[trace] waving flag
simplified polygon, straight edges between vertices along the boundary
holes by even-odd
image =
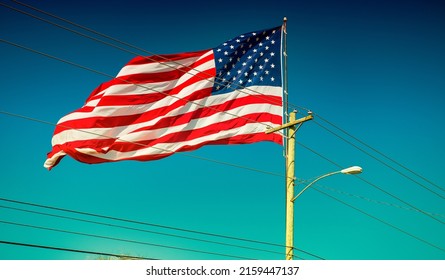
[[[282,137],[278,134],[264,134],[267,128],[282,124],[281,34],[281,26],[273,29],[247,33],[236,37],[213,49],[169,55],[142,57],[136,57],[121,69],[116,78],[102,84],[94,90],[81,108],[61,118],[56,126],[52,140],[52,149],[43,166],[51,170],[66,154],[84,163],[98,163],[125,160],[153,160],[162,158],[178,152],[193,150],[205,145],[214,144],[243,144],[261,141],[271,141],[282,145]]]

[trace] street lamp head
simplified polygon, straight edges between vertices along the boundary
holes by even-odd
[[[353,166],[348,168],[347,168],[340,171],[341,173],[346,174],[358,174],[362,173],[362,168],[358,166]]]

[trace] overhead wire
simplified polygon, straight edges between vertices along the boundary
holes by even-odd
[[[354,198],[357,198],[374,204],[387,206],[395,208],[402,210],[418,212],[417,210],[412,208],[396,204],[383,201],[376,200],[365,196],[351,193],[334,188],[322,185],[318,184],[317,182],[317,186],[333,192]],[[445,214],[426,212],[427,211],[424,211],[430,215],[439,217],[444,218],[445,218]]]
[[[383,157],[416,176],[420,178],[441,190],[445,192],[445,188],[438,185],[427,178],[409,168],[393,159],[361,140],[354,136],[350,133],[323,117],[319,114],[308,109],[304,107],[289,103],[293,108],[298,108],[310,113],[317,118],[314,119],[314,121],[318,126],[332,134],[343,141],[377,161],[385,166],[389,168],[398,174],[404,177],[430,192],[443,199],[445,199],[445,196],[442,195],[432,190],[428,187],[421,183],[415,180],[377,157],[368,152],[362,148],[336,133],[316,120],[320,119],[341,132],[355,140],[369,149]]]
[[[66,248],[50,246],[35,244],[26,243],[9,241],[4,240],[0,240],[0,244],[27,247],[42,249],[61,251],[72,252],[76,253],[89,254],[103,256],[114,257],[120,259],[129,259],[154,260],[158,260],[160,259],[151,258],[136,256],[125,255],[109,253],[78,249]]]
[[[384,192],[389,195],[408,205],[414,210],[421,213],[433,218],[434,219],[442,223],[445,223],[434,217],[433,216],[432,214],[420,209],[416,207],[385,191],[376,185],[369,182],[360,177],[358,177],[362,180],[363,180],[372,186],[373,186]],[[297,143],[301,145],[305,148],[316,154],[335,165],[341,168],[343,168],[338,164],[331,160],[325,157],[319,153],[303,144],[299,142]],[[310,254],[312,253],[310,253],[303,251],[305,253]],[[278,245],[281,246],[283,245]],[[0,112],[1,114],[1,110]]]
[[[290,103],[288,104],[295,109],[300,109],[310,113],[316,117],[315,122],[316,124],[350,145],[378,161],[380,163],[386,166],[400,175],[412,181],[416,184],[438,196],[442,198],[445,197],[432,190],[423,184],[415,180],[398,170],[359,147],[326,127],[317,122],[316,119],[320,119],[341,132],[355,140],[369,149],[380,155],[402,168],[439,189],[445,192],[445,188],[442,187],[425,177],[409,168],[388,156],[366,143],[332,122],[323,117],[319,114],[307,108]]]
[[[122,44],[129,46],[158,57],[165,58],[162,56],[160,56],[148,51],[133,45],[127,43],[102,33],[96,31],[92,29],[78,24],[55,15],[29,5],[18,1],[13,1],[19,4],[27,7],[34,10],[70,24],[98,35]],[[135,55],[141,55],[139,54],[109,43],[79,32],[60,25],[56,23],[50,21],[36,16],[28,13],[7,5],[5,4],[1,4],[4,6],[19,12],[40,20],[48,23],[76,34],[99,42],[119,49],[123,51],[131,53]],[[86,70],[94,72],[114,79],[114,76],[106,74],[102,72],[91,69],[62,59],[57,58],[53,56],[49,56],[41,52],[37,52],[37,53],[60,61],[66,63],[68,63],[74,66],[80,67]],[[195,102],[181,98],[177,98],[189,102]],[[30,51],[36,51],[29,48],[24,48]],[[13,44],[17,47],[23,47],[16,44]],[[185,66],[185,65],[178,63],[176,64],[180,65]],[[202,104],[198,104],[199,106],[203,106]],[[169,67],[174,67],[168,64]],[[141,86],[136,84],[134,85]],[[306,108],[302,108],[306,110]]]
[[[313,188],[313,189],[320,193],[333,199],[340,203],[349,207],[359,212],[392,228],[419,241],[430,246],[435,248],[445,253],[445,249],[426,240],[408,232],[408,231],[401,229],[401,228],[394,225],[381,219],[370,214],[362,210],[331,195],[314,187]]]
[[[30,14],[4,4],[0,3],[1,4],[4,6],[14,10],[33,17],[46,22],[54,25],[64,29],[75,33],[94,40],[101,42],[105,44],[110,45],[109,43],[102,41],[80,33],[75,31],[59,25],[48,21],[44,19],[40,18]],[[24,47],[17,44],[12,43],[13,46],[14,45],[20,47]],[[112,47],[116,47],[122,50],[125,50],[121,48],[116,46],[114,46]],[[11,44],[11,42],[7,42],[6,40],[3,40],[4,42],[9,43]],[[59,61],[68,62],[65,60],[61,60]],[[190,102],[192,102],[188,100],[186,100],[184,101]],[[29,50],[31,49],[29,48],[25,48]],[[44,54],[40,52],[39,52],[39,54]],[[185,99],[181,98],[179,99],[183,100]],[[55,57],[49,56],[53,58]],[[111,78],[115,78],[113,77],[111,76]],[[97,74],[97,71],[93,71],[96,72]]]
[[[94,30],[89,30],[90,32],[94,32]],[[125,42],[121,42],[120,40],[120,43],[125,44]],[[21,2],[18,1],[13,1],[19,3]],[[59,18],[60,20],[64,20],[65,19]],[[44,12],[45,13],[44,11],[40,11],[40,12]],[[28,5],[24,4],[27,6],[30,6]],[[71,24],[75,24],[73,23],[71,22]],[[80,25],[77,27],[81,27]],[[103,34],[100,35],[104,36]],[[400,175],[404,176],[403,174]],[[111,38],[112,37],[108,38],[111,39]],[[23,4],[22,2],[21,4]],[[52,16],[54,16],[53,14]],[[55,17],[57,17],[56,15]],[[132,47],[134,47],[133,45]],[[416,207],[415,209],[417,209]],[[420,212],[422,212],[421,210]]]
[[[360,179],[381,191],[394,198],[404,203],[409,206],[413,209],[438,221],[444,224],[444,222],[434,217],[429,213],[416,207],[405,201],[391,194],[374,184],[360,177],[357,177]],[[250,242],[265,244],[273,246],[278,246],[283,247],[284,245],[277,244],[266,242],[250,240],[242,238],[237,238],[213,234],[198,232],[197,231],[180,229],[172,227],[161,226],[160,227],[166,228],[196,233],[201,234],[206,234],[219,237]],[[308,147],[300,142],[297,142],[298,144],[319,156],[340,168],[344,168],[343,167],[326,157],[312,149]],[[160,226],[143,222],[137,222],[124,219],[114,218],[101,215],[91,214],[94,216],[104,218],[109,218],[122,221],[131,222],[153,226]],[[0,200],[25,204],[29,205],[38,206],[37,204],[21,202],[3,198],[0,198]],[[316,255],[300,249],[293,248],[304,253],[318,258],[323,260],[323,258]],[[45,208],[54,209],[62,211],[66,211],[71,212],[71,211],[59,208],[53,207],[43,207]],[[82,212],[76,211],[72,211],[74,213],[83,214],[89,214]]]
[[[280,252],[251,247],[238,245],[224,242],[221,242],[203,239],[184,236],[180,235],[154,231],[131,227],[113,224],[95,221],[84,219],[71,217],[60,215],[47,213],[31,210],[14,207],[2,205],[0,205],[0,208],[29,213],[46,216],[76,221],[93,224],[106,226],[109,227],[118,228],[135,231],[165,236],[170,237],[183,239],[213,244],[232,247],[257,251],[269,253],[282,255],[284,253]]]
[[[335,193],[350,197],[355,198],[374,204],[386,206],[412,212],[419,212],[419,211],[413,208],[408,207],[393,203],[392,203],[385,201],[378,200],[361,195],[348,192],[341,190],[328,186],[317,183],[317,186]],[[317,177],[310,179],[300,179],[297,185],[300,184],[307,184],[313,182]],[[445,218],[445,214],[437,213],[435,213],[426,211],[424,212],[430,215]]]
[[[355,176],[355,177],[387,195],[405,204],[419,212],[428,217],[437,221],[442,224],[445,224],[445,222],[433,216],[427,212],[398,197],[398,196],[394,195],[375,184],[365,179],[361,176]],[[299,145],[315,154],[341,169],[345,168],[344,167],[328,158],[314,150],[302,143],[297,141]]]
[[[97,31],[93,29],[79,24],[56,15],[30,5],[16,0],[12,1],[16,3],[38,12],[54,18],[79,28],[121,44],[149,54],[153,56],[169,60],[169,59],[134,45],[115,38],[106,34]],[[376,149],[367,144],[331,122],[327,120],[318,114],[313,113],[319,118],[339,130],[360,143],[394,163],[413,174],[440,189],[445,191],[445,189],[439,186],[430,180],[392,159]],[[7,5],[3,5],[9,8],[46,22],[69,31],[88,38],[133,54],[140,55],[140,54],[132,52],[128,50],[98,39],[76,31],[57,24]],[[381,163],[390,168],[399,174],[414,182],[420,186],[441,197],[441,198],[445,198],[445,197],[431,190],[427,187],[399,171],[377,158],[371,155],[362,149],[338,135],[339,134],[333,134],[357,148],[363,152],[377,160]],[[307,111],[311,111],[308,109],[288,102],[288,104],[295,108],[299,108]],[[332,133],[334,133],[328,129],[317,122],[316,123]],[[204,73],[198,70],[196,71],[202,74],[209,75],[208,73]],[[173,62],[178,65],[186,66],[180,63]],[[246,90],[247,88],[237,85],[242,89]],[[256,93],[258,92],[248,89]],[[168,64],[166,65],[175,68]]]
[[[435,191],[431,190],[430,188],[419,182],[415,180],[386,163],[384,161],[369,153],[360,147],[336,133],[328,128],[324,126],[315,120],[314,121],[316,124],[324,129],[342,140],[372,158],[389,168],[400,175],[406,178],[430,192],[443,199],[445,199],[445,196],[440,194]]]
[[[16,200],[0,197],[0,201],[36,207],[46,209],[82,215],[99,218],[129,223],[160,228],[195,234],[214,237],[233,240],[238,241],[258,244],[265,245],[282,248],[286,247],[285,245],[269,242],[237,237],[207,232],[199,231],[188,229],[157,224],[134,220],[129,219],[121,218],[98,214],[75,210],[57,207],[22,201]],[[321,259],[323,258],[307,251],[300,249],[296,249],[299,251],[308,255]]]
[[[385,191],[381,188],[374,184],[360,177],[357,177],[362,180],[363,180],[372,186],[400,201],[406,204],[411,207],[417,211],[430,217],[444,224],[444,222],[434,217],[427,212],[420,209],[389,193]],[[342,168],[340,165],[331,160],[312,149],[308,147],[300,142],[297,142],[297,143],[321,157],[335,165],[341,168]],[[271,245],[280,246],[284,246],[282,245],[269,243],[267,242],[258,242],[261,243]],[[306,251],[302,250],[300,250],[307,254],[314,256],[316,256]],[[6,199],[0,198],[0,200],[9,201],[13,201]],[[246,241],[246,238],[241,240]],[[240,239],[238,238],[234,238],[238,240]],[[197,232],[193,231],[191,231],[195,233]],[[300,249],[294,248],[298,250]]]
[[[212,255],[216,256],[227,257],[237,259],[252,260],[252,258],[241,256],[220,253],[181,247],[166,245],[135,240],[119,238],[109,236],[105,236],[80,232],[66,230],[53,228],[34,225],[26,224],[4,220],[0,220],[0,223],[17,226],[25,227],[29,228],[56,232],[69,234],[90,237],[109,240],[122,242],[131,243],[142,245],[152,246],[161,248],[178,250],[196,253]]]
[[[368,144],[353,135],[337,125],[316,113],[314,113],[317,117],[317,118],[322,120],[343,133],[348,136],[355,140],[366,147],[380,155],[402,168],[416,176],[420,178],[434,186],[443,191],[445,191],[445,188],[438,185],[427,178],[409,168],[393,159],[386,155],[382,152],[374,148]]]

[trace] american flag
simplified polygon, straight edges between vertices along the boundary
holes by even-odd
[[[51,170],[66,154],[84,163],[98,163],[125,160],[138,160],[143,161],[159,159],[178,152],[194,150],[204,145],[215,144],[244,144],[262,141],[271,141],[282,145],[282,137],[278,134],[264,134],[265,129],[282,124],[281,27],[247,33],[227,41],[215,48],[201,51],[159,56],[137,57],[133,59],[121,69],[116,78],[102,84],[94,90],[81,108],[61,118],[56,126],[52,139],[52,151],[48,153],[44,166]]]

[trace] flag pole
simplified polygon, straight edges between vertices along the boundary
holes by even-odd
[[[284,17],[282,29],[283,31],[282,54],[283,88],[283,125],[267,130],[266,133],[273,133],[284,129],[284,133],[285,137],[284,141],[285,165],[285,171],[286,177],[285,184],[286,196],[285,194],[286,202],[285,209],[286,209],[285,250],[285,260],[292,260],[294,256],[294,203],[295,171],[295,135],[297,131],[304,122],[314,119],[311,114],[305,117],[296,120],[296,110],[288,114],[288,88],[287,65],[287,18]]]
[[[283,32],[282,53],[282,57],[283,61],[282,65],[283,71],[283,103],[284,116],[283,123],[287,123],[288,121],[288,87],[287,66],[287,17],[283,17],[283,24],[282,28]]]

